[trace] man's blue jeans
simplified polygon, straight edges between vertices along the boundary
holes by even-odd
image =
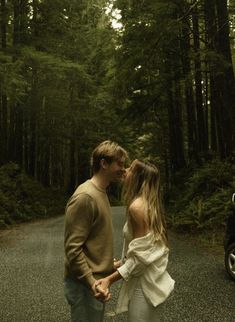
[[[102,322],[104,317],[104,304],[97,300],[93,295],[92,290],[91,290],[81,282],[75,278],[71,278],[67,277],[64,281],[64,286],[65,296],[71,308],[71,322]]]

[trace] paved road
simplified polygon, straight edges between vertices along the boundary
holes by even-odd
[[[69,311],[63,295],[63,217],[33,223],[24,224],[4,233],[0,240],[0,322],[64,322],[69,321]],[[209,254],[196,245],[179,240],[171,235],[171,252],[169,264],[169,272],[176,281],[174,296],[169,301],[161,321],[168,322],[181,322],[185,321],[192,322],[206,321],[231,322],[235,321],[235,283],[229,280],[224,271],[223,256]],[[116,256],[120,256],[122,244],[121,231],[125,219],[123,207],[114,207],[113,212],[113,218],[115,230],[115,250]],[[107,305],[105,322],[117,322],[126,321],[126,313],[115,317],[114,312],[114,307],[120,283],[113,287],[113,300]]]

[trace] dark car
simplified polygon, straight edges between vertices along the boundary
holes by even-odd
[[[225,257],[225,267],[227,272],[231,279],[232,278],[235,282],[235,192],[232,197],[232,201],[234,204],[233,208],[232,208],[230,216],[228,218],[226,232],[224,241]]]

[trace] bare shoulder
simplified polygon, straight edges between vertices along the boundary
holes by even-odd
[[[129,207],[129,213],[132,218],[138,221],[141,221],[145,219],[146,215],[146,211],[144,206],[144,202],[142,198],[138,198],[134,200]]]
[[[145,209],[145,204],[143,199],[141,198],[136,198],[131,204],[129,208],[129,212],[131,227],[132,225],[133,234],[133,238],[136,238],[141,237],[147,234],[148,230],[147,219],[147,213]]]

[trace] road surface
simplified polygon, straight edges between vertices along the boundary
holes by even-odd
[[[0,237],[0,322],[64,322],[69,321],[69,309],[63,294],[63,217],[58,217],[31,223],[23,224],[1,233]],[[227,322],[235,321],[235,283],[228,279],[225,273],[222,255],[213,255],[194,244],[171,236],[170,240],[171,248],[168,271],[176,281],[174,295],[169,301],[162,318],[163,322],[181,322],[185,321],[192,322],[210,321]],[[123,207],[114,207],[113,212],[113,220],[115,229],[115,256],[120,257],[122,244],[122,227],[125,220],[125,212]],[[119,281],[112,289],[113,299],[107,304],[105,322],[119,322],[126,321],[126,314],[115,316],[115,301],[121,283]]]

